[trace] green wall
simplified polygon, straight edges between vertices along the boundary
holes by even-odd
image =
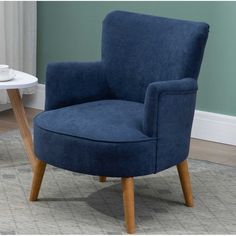
[[[197,104],[197,109],[212,112],[236,116],[236,28],[235,24],[236,20],[236,2],[149,2],[144,2],[38,2],[38,37],[37,60],[37,74],[41,83],[44,83],[45,77],[45,67],[48,62],[55,61],[70,61],[77,60],[81,61],[100,60],[101,26],[104,16],[109,12],[113,10],[125,10],[169,17],[208,22],[211,26],[210,31],[209,38],[199,79],[199,88]]]

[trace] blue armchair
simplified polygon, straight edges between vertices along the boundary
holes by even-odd
[[[186,203],[189,207],[193,206],[193,200],[188,170],[187,159],[197,91],[197,79],[208,35],[209,27],[206,23],[202,23],[158,17],[119,11],[115,11],[107,15],[103,23],[102,42],[102,58],[101,62],[81,63],[77,62],[59,63],[52,63],[48,65],[46,75],[46,96],[45,111],[39,114],[34,120],[34,148],[38,159],[35,167],[30,200],[37,200],[46,164],[81,173],[100,176],[100,181],[105,181],[107,177],[121,177],[123,189],[124,209],[127,233],[135,233],[134,206],[134,186],[133,177],[147,175],[156,173],[176,165],[178,170]]]

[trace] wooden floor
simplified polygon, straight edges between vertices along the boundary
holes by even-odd
[[[18,128],[14,115],[12,109],[11,109],[4,111],[0,112],[0,133],[5,132],[16,129]],[[32,125],[32,121],[34,116],[41,111],[36,109],[30,108],[25,108],[26,114],[27,117],[30,125]]]
[[[193,159],[206,160],[213,162],[232,166],[236,166],[236,146],[225,145],[223,144],[205,141],[196,139],[192,139],[191,141],[190,152],[189,156]],[[6,111],[0,112],[0,133],[1,133],[16,129],[18,128],[12,110],[8,110]],[[36,109],[30,108],[26,108],[26,114],[30,124],[31,126],[33,118],[36,114],[40,112],[41,111]]]

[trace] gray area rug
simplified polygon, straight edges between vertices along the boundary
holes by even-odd
[[[96,177],[78,174],[48,166],[44,178],[40,194],[40,200],[33,203],[28,201],[32,175],[23,147],[18,130],[0,135],[0,234],[125,234],[121,188],[119,179],[109,178],[107,183],[100,183]],[[189,160],[195,203],[195,208],[187,208],[183,203],[182,193],[176,169],[172,168],[158,174],[140,178],[136,178],[135,185],[136,218],[137,228],[137,234],[236,234],[236,168],[229,167],[203,161]]]

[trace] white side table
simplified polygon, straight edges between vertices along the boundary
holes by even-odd
[[[27,119],[25,113],[24,107],[22,101],[19,91],[19,89],[33,87],[31,86],[37,85],[38,81],[39,80],[35,77],[26,73],[14,70],[15,77],[12,80],[4,82],[0,82],[0,89],[6,89],[16,118],[20,131],[23,141],[27,156],[31,164],[33,169],[36,163],[36,157],[33,150],[33,144],[32,137]]]

